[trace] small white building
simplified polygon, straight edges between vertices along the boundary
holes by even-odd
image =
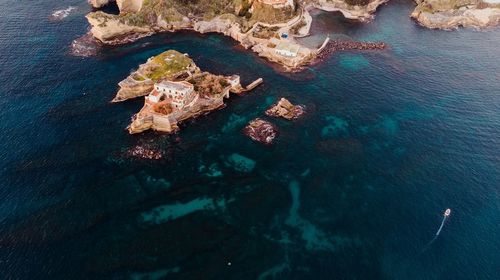
[[[288,42],[282,41],[276,46],[275,51],[278,54],[287,57],[297,57],[298,53],[300,49],[300,46],[296,44]]]
[[[168,99],[171,103],[173,108],[182,108],[193,100],[195,96],[194,87],[193,85],[189,83],[184,81],[178,82],[167,81],[163,81],[155,84],[152,93],[145,98],[152,103],[157,103]]]

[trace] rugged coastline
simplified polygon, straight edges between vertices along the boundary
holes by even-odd
[[[245,88],[241,87],[239,75],[225,76],[217,75],[201,71],[187,55],[173,50],[169,50],[150,59],[123,81],[119,83],[120,89],[112,102],[118,102],[133,98],[146,96],[144,105],[138,114],[134,115],[130,124],[127,128],[130,134],[140,133],[150,129],[163,132],[170,133],[179,130],[179,123],[188,119],[196,117],[224,107],[224,99],[229,97],[230,93],[241,93],[252,89],[262,83],[262,79],[257,80]]]
[[[333,12],[337,11],[342,13],[344,17],[349,19],[358,20],[362,22],[366,22],[372,20],[376,11],[379,6],[388,2],[390,0],[375,0],[371,1],[363,0],[356,1],[334,0],[320,0],[312,4],[314,7],[324,11]]]
[[[312,18],[308,11],[314,8],[330,11],[340,11],[347,17],[364,22],[370,20],[377,7],[388,0],[367,1],[363,0],[351,0],[355,5],[347,4],[347,2],[326,0],[316,1],[270,0],[226,0],[215,3],[205,0],[196,1],[196,4],[182,5],[172,0],[116,0],[120,11],[120,15],[113,15],[98,11],[89,13],[86,17],[91,26],[91,35],[103,44],[112,45],[127,43],[159,32],[173,32],[181,30],[190,30],[201,33],[220,33],[230,37],[237,41],[246,49],[250,49],[268,60],[277,63],[283,67],[285,71],[293,71],[315,60],[329,39],[325,38],[324,44],[315,48],[309,48],[299,43],[295,38],[307,36],[311,26]],[[92,3],[94,7],[100,6]]]
[[[298,118],[304,114],[305,110],[305,106],[303,105],[295,105],[285,98],[281,98],[277,103],[272,106],[272,107],[265,111],[265,114],[268,116],[275,117],[279,117],[283,118],[287,120],[293,120]]]
[[[410,16],[421,25],[428,28],[450,30],[460,27],[466,27],[480,29],[496,26],[500,24],[500,2],[493,0],[417,0],[417,6]]]

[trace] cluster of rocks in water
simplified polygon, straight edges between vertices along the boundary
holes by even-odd
[[[387,48],[389,46],[383,42],[371,42],[349,41],[344,41],[336,40],[334,41],[330,41],[322,51],[322,52],[318,54],[317,58],[322,59],[331,54],[338,51],[359,50],[382,50]]]
[[[256,118],[249,123],[243,130],[244,134],[250,137],[252,140],[266,144],[271,144],[278,134],[277,129],[275,125],[267,121],[263,120],[259,118]]]
[[[153,160],[158,160],[163,158],[164,154],[161,150],[158,150],[146,147],[139,145],[137,145],[128,150],[127,149],[126,155],[130,157]]]
[[[74,40],[73,41],[71,45],[71,54],[75,56],[85,57],[89,57],[97,54],[98,50],[99,50],[100,46],[99,42],[95,39],[91,33],[88,33],[83,36]]]
[[[267,110],[266,110],[265,114],[269,116],[276,117],[282,117],[288,120],[296,119],[302,115],[305,111],[305,106],[301,105],[293,105],[291,102],[284,98],[281,98],[277,103]]]
[[[243,129],[243,133],[248,136],[253,140],[267,145],[271,144],[278,135],[278,130],[276,126],[270,122],[257,117],[256,119],[250,121],[248,125]],[[294,105],[285,98],[281,98],[277,103],[267,110],[266,110],[265,114],[272,117],[281,117],[288,120],[298,119],[297,118],[304,114],[305,110],[305,106],[301,105]]]

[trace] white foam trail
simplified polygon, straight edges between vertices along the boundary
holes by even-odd
[[[441,224],[437,232],[436,231],[436,235],[437,237],[440,233],[444,225],[445,221],[447,217],[448,216],[444,216]]]
[[[52,18],[57,20],[61,20],[67,17],[73,11],[77,9],[75,6],[69,6],[68,8],[60,10],[54,11],[51,16]]]
[[[423,249],[420,254],[424,253],[437,238],[439,235],[443,227],[446,220],[449,216],[445,215],[444,216],[440,226],[433,239],[425,245]]]

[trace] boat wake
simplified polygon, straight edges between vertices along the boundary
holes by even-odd
[[[451,209],[447,208],[445,212],[444,212],[442,221],[440,226],[433,239],[425,245],[421,253],[420,254],[424,253],[432,244],[438,237],[441,232],[442,229],[446,220],[450,215],[451,213]]]
[[[56,20],[62,20],[68,16],[69,16],[71,12],[77,9],[75,6],[69,6],[69,7],[65,9],[59,10],[54,11],[51,16],[51,19]]]

